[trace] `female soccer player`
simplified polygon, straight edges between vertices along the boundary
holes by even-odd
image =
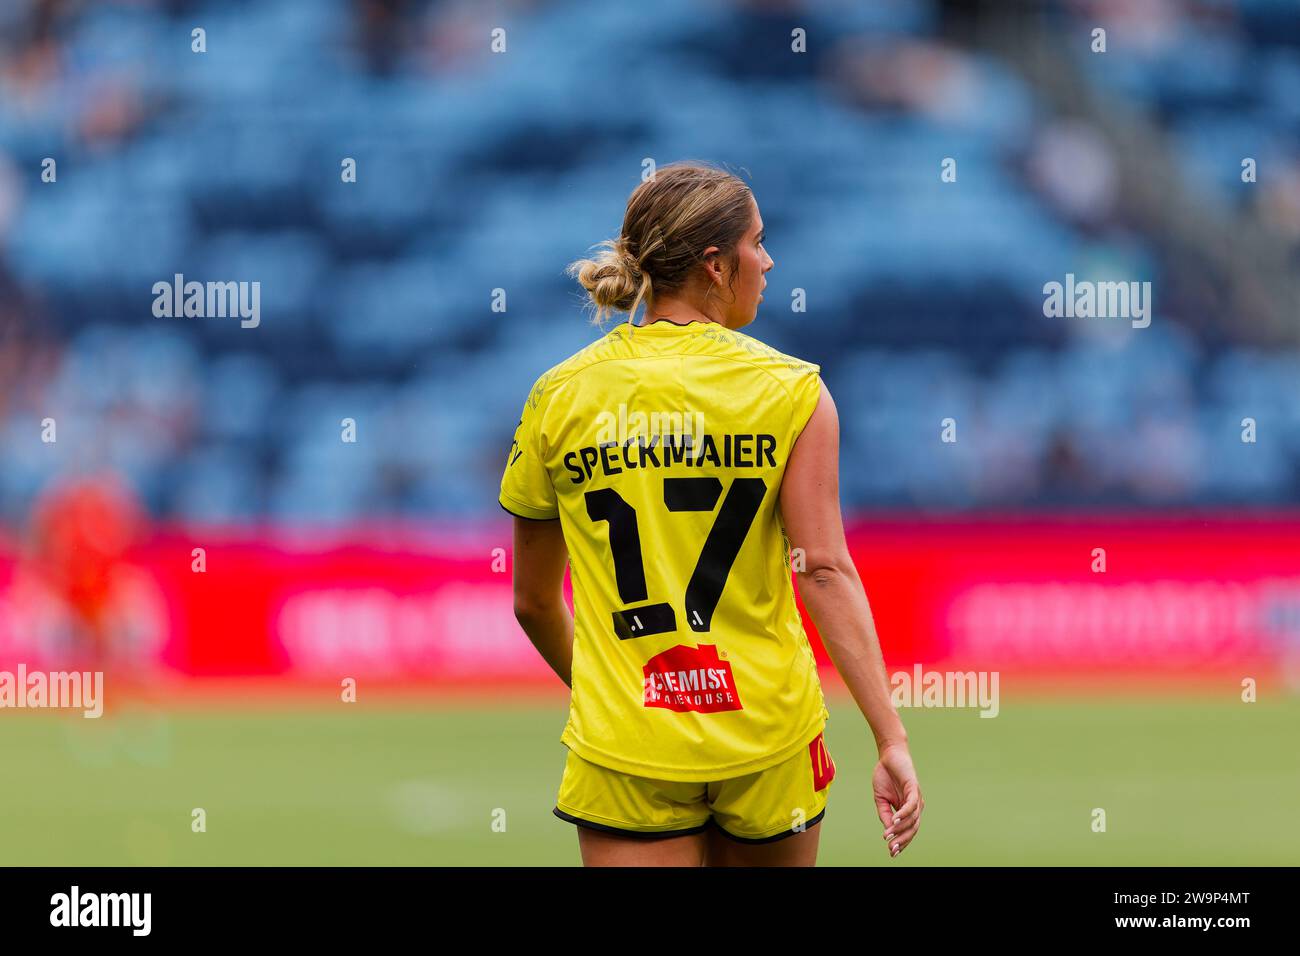
[[[893,705],[868,602],[846,545],[838,499],[838,417],[817,366],[786,355],[737,330],[753,321],[773,262],[764,249],[763,222],[749,187],[734,175],[706,164],[680,163],[662,167],[630,195],[620,237],[568,268],[595,302],[597,323],[610,311],[628,311],[630,319],[539,377],[526,399],[502,480],[499,501],[514,519],[514,602],[517,619],[544,659],[571,689],[570,714],[561,738],[569,750],[554,814],[576,825],[584,865],[813,865],[834,767],[822,735],[828,716],[815,660],[795,602],[791,571],[829,653],[873,731],[879,755],[872,784],[888,852],[896,857],[915,837],[924,805],[904,730]],[[561,594],[566,561],[571,564],[574,616]]]

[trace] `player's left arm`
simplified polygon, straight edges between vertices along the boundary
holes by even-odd
[[[543,658],[567,686],[571,686],[573,629],[573,617],[563,597],[563,580],[568,558],[568,553],[559,519],[538,520],[514,516],[513,540],[514,574],[513,580],[515,617]]]

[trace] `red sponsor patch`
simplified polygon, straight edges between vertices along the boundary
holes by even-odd
[[[813,775],[813,791],[819,791],[823,789],[835,778],[835,765],[830,756],[824,740],[824,732],[817,735],[809,744],[809,749]]]
[[[651,658],[643,667],[643,704],[648,707],[661,707],[678,712],[714,712],[743,709],[732,675],[730,663],[719,659],[716,645],[701,645],[697,647],[678,645]]]

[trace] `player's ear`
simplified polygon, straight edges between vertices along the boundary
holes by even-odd
[[[702,257],[704,266],[712,281],[720,281],[725,278],[724,270],[720,255],[721,251],[718,246],[710,246],[705,249]]]

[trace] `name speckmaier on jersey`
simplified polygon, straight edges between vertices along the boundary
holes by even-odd
[[[598,461],[603,477],[613,477],[627,469],[666,468],[675,465],[694,467],[709,465],[720,468],[776,468],[777,464],[774,454],[777,448],[776,436],[765,434],[725,434],[719,437],[705,433],[696,448],[692,436],[634,436],[621,443],[609,442],[585,446],[564,455],[562,461],[574,485],[592,479]]]

